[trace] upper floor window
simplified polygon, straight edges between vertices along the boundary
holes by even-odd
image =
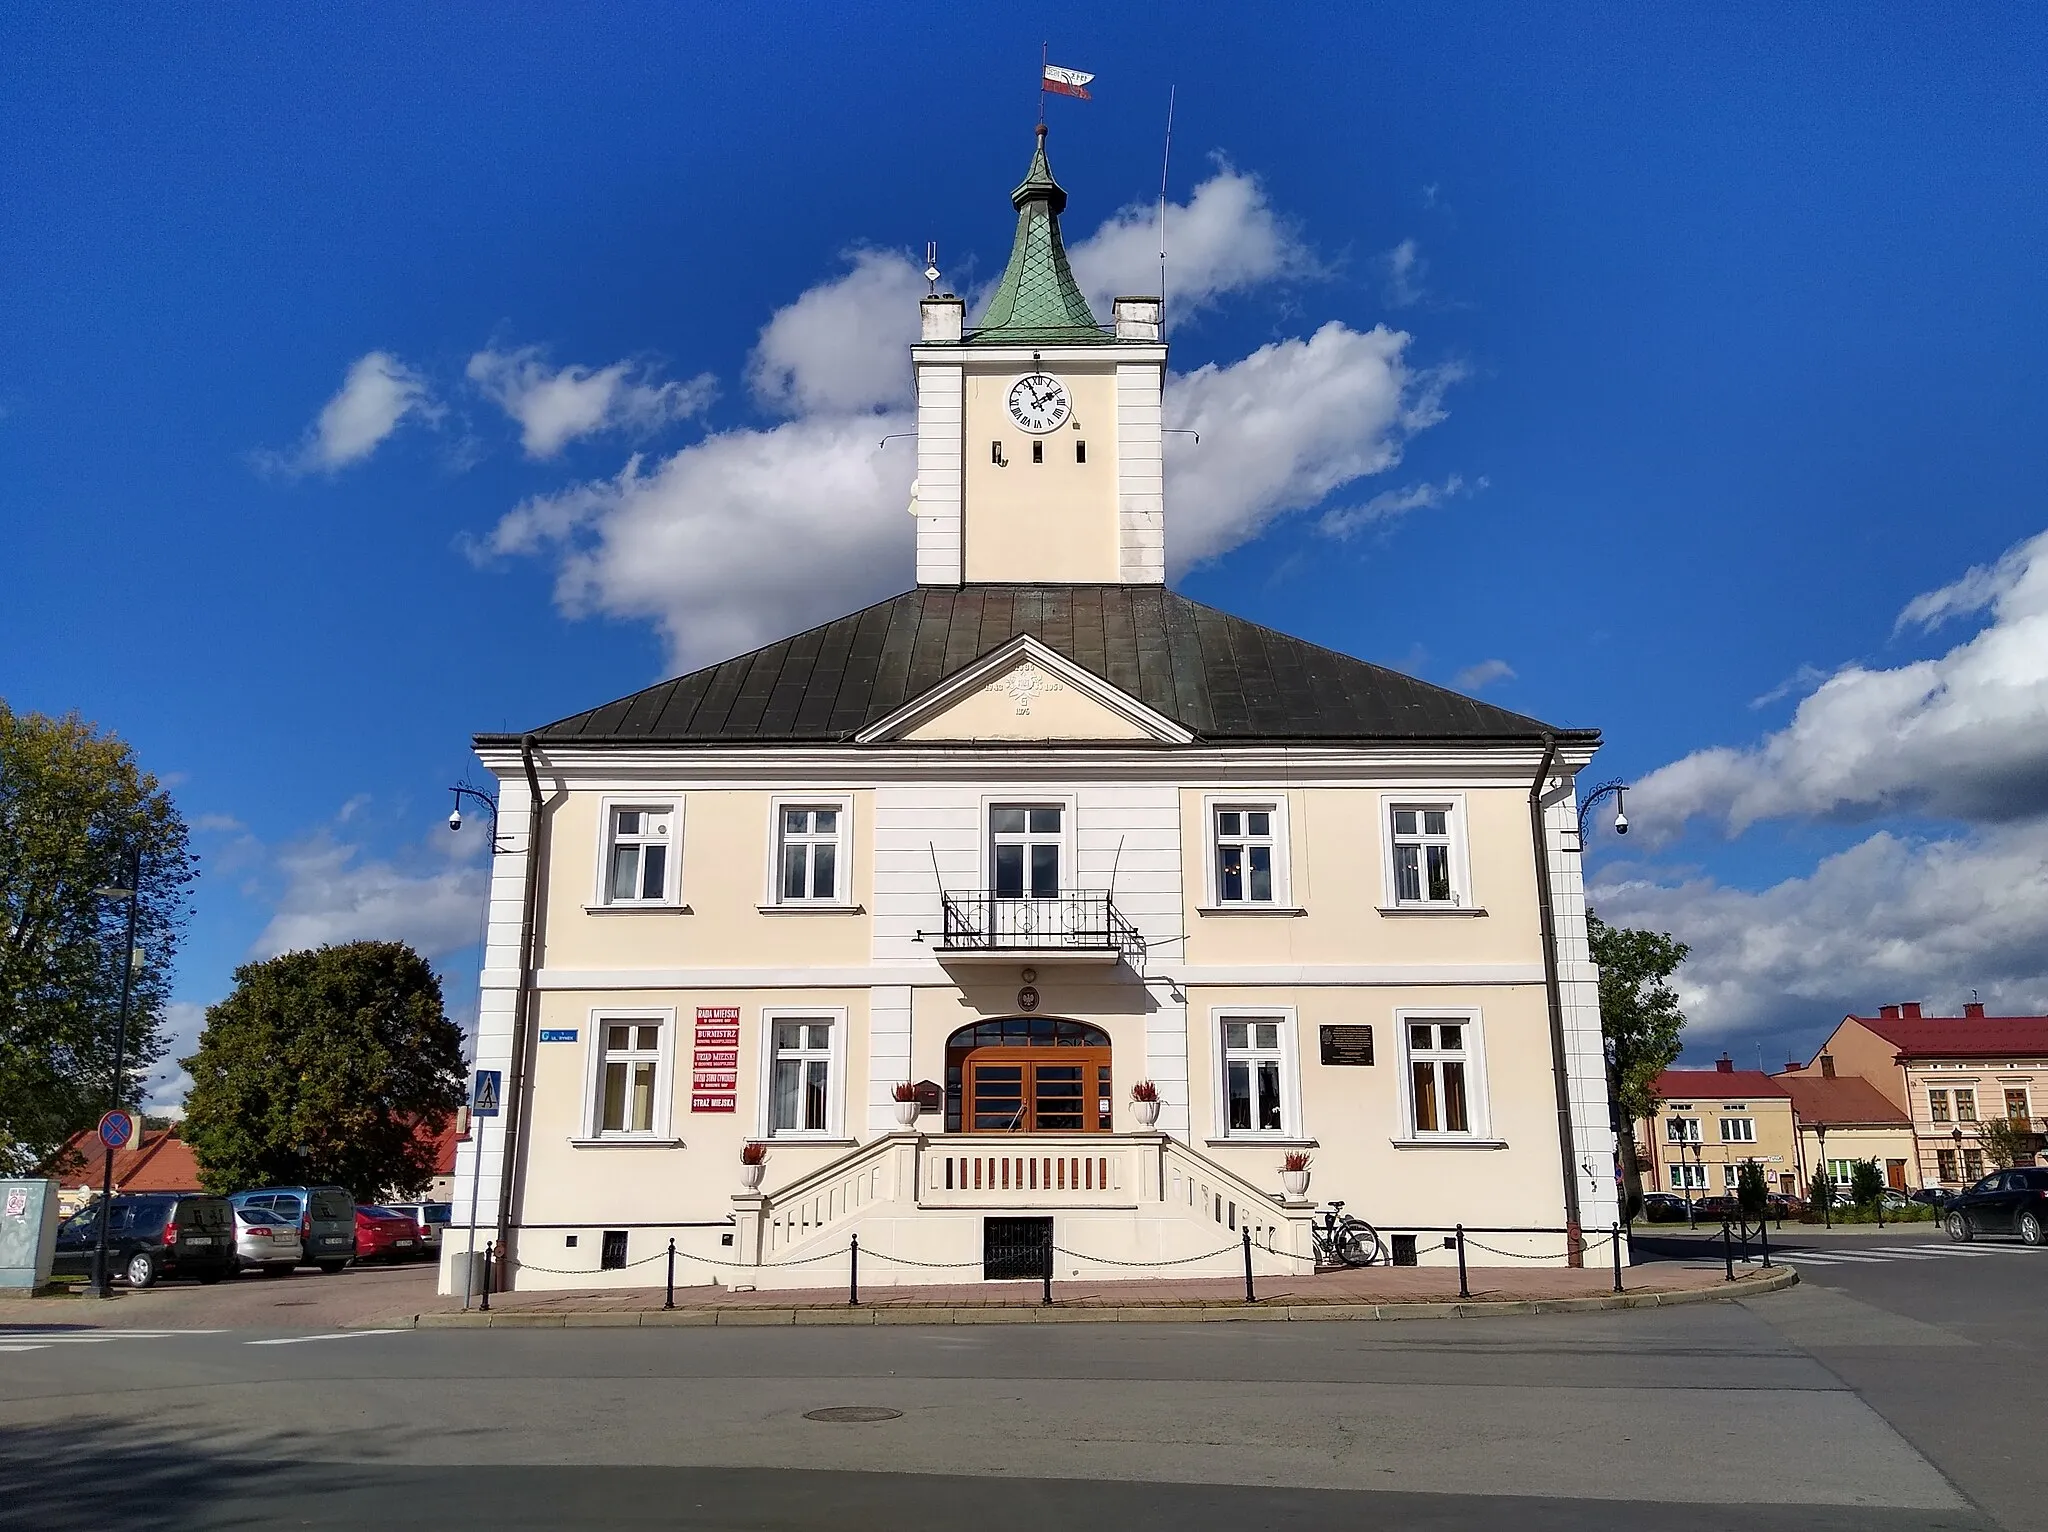
[[[1927,1092],[1930,1120],[1936,1123],[1945,1123],[1951,1121],[1949,1092],[1944,1089],[1931,1089]]]
[[[1210,807],[1211,895],[1213,905],[1234,907],[1280,906],[1287,901],[1286,878],[1285,807],[1277,801],[1211,803]]]
[[[1701,1120],[1696,1117],[1666,1117],[1666,1134],[1668,1143],[1697,1143],[1701,1141]]]
[[[1722,1117],[1720,1121],[1720,1138],[1723,1143],[1753,1143],[1756,1139],[1755,1122],[1754,1118],[1738,1117]]]
[[[1453,909],[1466,904],[1460,804],[1449,800],[1433,802],[1393,802],[1388,805],[1390,895],[1395,907]]]
[[[997,804],[990,808],[990,859],[992,890],[997,899],[1052,899],[1061,893],[1061,864],[1064,845],[1064,806],[1057,804]]]
[[[1955,1119],[1960,1122],[1973,1123],[1978,1120],[1975,1093],[1974,1089],[1958,1089],[1954,1091]]]
[[[2024,1124],[2031,1118],[2028,1093],[2025,1089],[2007,1089],[2004,1093],[2006,1117],[2013,1122]]]
[[[673,806],[610,806],[605,851],[604,902],[608,904],[660,903],[669,900],[674,872],[671,829],[674,817]]]
[[[847,815],[843,805],[836,803],[817,804],[782,804],[778,810],[777,897],[783,903],[844,902],[845,857],[843,853],[843,833]]]

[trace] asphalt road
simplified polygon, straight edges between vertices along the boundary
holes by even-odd
[[[1445,1322],[627,1330],[186,1333],[0,1331],[0,1524],[19,1528],[351,1526],[451,1519],[497,1528],[594,1526],[1007,1532],[1061,1523],[1189,1530],[1265,1527],[1791,1529],[2045,1529],[2030,1443],[2048,1415],[2048,1328],[2039,1301],[2048,1252],[1961,1255],[1890,1234],[1829,1241],[1799,1288],[1733,1305]],[[815,1421],[805,1412],[851,1405],[901,1412],[879,1421]]]

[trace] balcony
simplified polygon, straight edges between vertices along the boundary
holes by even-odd
[[[989,891],[946,891],[942,894],[944,925],[936,951],[943,960],[1054,963],[1125,963],[1142,972],[1147,943],[1134,925],[1116,909],[1108,893],[1072,893],[1043,898],[1000,897]]]

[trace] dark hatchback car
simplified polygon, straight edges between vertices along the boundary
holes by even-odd
[[[2015,1235],[2030,1246],[2048,1245],[2048,1168],[2022,1168],[1992,1172],[1949,1201],[1943,1219],[1950,1238],[1961,1243],[1980,1235]]]
[[[166,1193],[114,1196],[107,1221],[108,1266],[111,1273],[126,1280],[130,1288],[148,1288],[161,1279],[187,1277],[210,1284],[234,1273],[238,1266],[232,1209],[226,1199],[207,1195]],[[55,1273],[91,1275],[97,1245],[101,1204],[96,1202],[69,1218],[58,1230],[54,1260]]]

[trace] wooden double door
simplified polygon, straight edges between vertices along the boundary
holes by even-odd
[[[1113,1127],[1110,1048],[1065,1046],[1046,1048],[996,1046],[976,1049],[964,1059],[962,1129],[972,1133],[1070,1133],[1108,1131]]]

